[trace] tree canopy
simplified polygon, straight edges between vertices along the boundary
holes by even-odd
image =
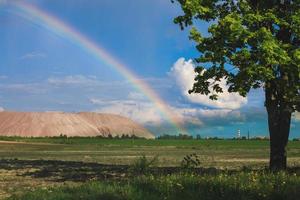
[[[177,0],[180,4],[184,14],[175,18],[174,23],[179,24],[182,29],[191,25],[190,38],[197,43],[196,49],[201,53],[199,58],[195,59],[198,64],[196,71],[197,75],[194,86],[190,91],[203,94],[209,95],[211,99],[217,100],[219,93],[224,92],[219,84],[220,78],[226,78],[229,92],[236,92],[245,97],[251,88],[270,87],[277,88],[273,95],[277,95],[276,99],[283,99],[289,106],[292,111],[300,110],[299,97],[300,81],[299,83],[300,71],[300,0],[294,0],[292,1],[284,0],[196,0]],[[195,24],[195,20],[203,20],[211,24],[208,30],[209,36],[204,37]]]

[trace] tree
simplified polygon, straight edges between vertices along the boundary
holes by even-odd
[[[196,66],[195,70],[196,74],[194,86],[189,92],[209,95],[210,99],[217,100],[219,93],[224,92],[220,85],[220,80],[225,79],[228,86],[228,92],[237,92],[242,96],[246,96],[250,90],[262,87],[265,93],[265,105],[268,116],[268,122],[270,137],[270,170],[280,170],[285,169],[287,164],[286,149],[289,135],[291,118],[292,113],[300,110],[300,81],[299,83],[300,71],[300,0],[171,0],[179,2],[184,14],[175,18],[174,22],[180,25],[181,29],[191,27],[190,34],[190,39],[196,42],[196,48],[200,52],[200,56],[195,59]],[[203,20],[209,23],[208,36],[203,36],[197,28],[196,20]]]

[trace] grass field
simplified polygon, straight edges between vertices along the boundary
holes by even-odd
[[[33,192],[28,192],[20,196],[16,195],[9,199],[36,200],[76,200],[80,199],[121,200],[234,200],[232,199],[243,200],[298,200],[300,193],[299,187],[300,183],[300,179],[295,175],[288,175],[285,173],[274,174],[264,173],[257,173],[253,172],[247,173],[236,173],[238,174],[228,175],[223,173],[218,175],[201,175],[186,174],[163,176],[158,177],[152,176],[145,176],[137,178],[127,182],[100,182],[93,181],[77,186],[63,186],[52,188],[37,189]]]
[[[264,166],[268,164],[269,148],[269,141],[251,140],[165,140],[125,139],[110,139],[88,138],[8,138],[5,140],[12,140],[0,142],[0,157],[6,159],[15,158],[27,160],[32,159],[57,160],[70,161],[96,162],[104,164],[131,164],[136,157],[143,155],[151,157],[157,155],[159,158],[158,166],[178,166],[185,155],[192,153],[198,154],[201,160],[202,167],[215,167],[232,168],[245,166]],[[289,166],[300,165],[300,141],[290,141],[287,150],[288,150]]]
[[[130,195],[136,195],[136,187],[146,181],[153,185],[152,175],[159,177],[154,180],[168,181],[167,174],[173,174],[171,179],[178,179],[182,171],[180,164],[184,157],[195,152],[200,161],[199,168],[195,171],[196,177],[188,178],[191,183],[204,184],[201,178],[206,175],[210,181],[217,180],[217,174],[242,173],[247,169],[256,170],[264,169],[268,165],[269,147],[269,141],[251,140],[156,140],[134,139],[112,139],[90,138],[34,138],[2,137],[0,143],[0,156],[1,160],[0,167],[0,198],[5,199],[13,194],[20,198],[26,199],[19,195],[33,190],[37,193],[42,193],[51,199],[56,199],[48,194],[48,189],[53,187],[55,192],[78,190],[82,187],[101,188],[105,191],[110,189],[103,182],[115,185],[114,190],[121,190],[118,194],[114,199],[129,199]],[[288,147],[288,164],[292,171],[285,178],[279,177],[280,181],[296,181],[299,187],[300,147],[300,141],[290,141]],[[152,167],[149,174],[142,180],[136,180],[136,175],[133,171],[132,166],[143,154],[149,159],[157,156],[157,161]],[[123,195],[121,191],[126,189],[126,187],[130,187],[131,194]],[[247,174],[243,176],[245,180],[252,178]],[[233,176],[228,176],[228,182],[232,181]],[[269,198],[271,194],[270,190],[265,196]],[[28,199],[34,199],[34,196],[27,196]],[[182,183],[178,180],[179,184],[192,184],[190,183]],[[260,188],[261,180],[256,186]],[[201,190],[198,195],[206,192]],[[152,188],[159,192],[159,188]],[[169,195],[167,199],[174,199]],[[241,175],[235,175],[237,179]],[[223,191],[223,186],[219,184]],[[147,188],[144,192],[149,192]],[[96,193],[100,196],[104,194]]]

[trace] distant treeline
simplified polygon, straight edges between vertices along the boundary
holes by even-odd
[[[232,138],[211,137],[201,137],[201,135],[197,134],[198,135],[194,136],[183,134],[176,135],[162,134],[164,135],[157,136],[156,139],[176,139],[183,140],[187,139],[192,140],[190,139],[198,140],[202,139],[207,140],[269,140],[269,137],[260,136],[250,137],[249,138],[244,136],[243,136],[239,138],[234,137]],[[293,141],[300,141],[300,138],[294,138]]]
[[[143,137],[139,137],[135,135],[131,135],[125,134],[113,136],[114,135],[109,134],[105,136],[100,135],[94,136],[68,136],[64,134],[60,134],[59,136],[53,136],[35,137],[30,137],[12,136],[0,136],[0,140],[15,140],[25,138],[31,138],[36,139],[43,138],[47,138],[52,139],[50,138],[57,139],[68,139],[85,138],[91,138],[108,139],[144,139]]]
[[[83,138],[92,138],[109,139],[144,139],[143,137],[139,137],[133,134],[133,135],[124,134],[120,135],[115,135],[115,136],[111,134],[110,134],[103,136],[104,135],[99,135],[92,137],[94,136],[86,137]],[[60,134],[62,135],[55,137],[52,138],[82,138],[84,137],[76,136],[69,137],[66,135]]]
[[[58,136],[54,136],[48,137],[50,136],[40,137],[31,137],[11,136],[0,136],[0,140],[8,141],[12,141],[21,140],[25,138],[40,139],[44,138],[45,139],[49,138],[50,139],[62,139],[66,140],[67,139],[77,139],[75,138],[82,139],[86,138],[109,139],[144,139],[146,138],[135,136],[137,135],[127,135],[129,134],[118,135],[112,136],[114,135],[109,134],[105,136],[100,135],[96,136],[83,136],[85,137],[77,136],[69,136],[62,134]],[[269,138],[267,137],[257,136],[249,138],[245,137],[245,136],[238,138],[235,137],[233,138],[210,137],[202,137],[198,134],[194,136],[190,135],[183,134],[173,135],[168,134],[164,134],[159,136],[158,136],[154,139],[161,140],[269,140]],[[300,141],[300,138],[293,138],[292,141]]]
[[[193,136],[184,134],[175,135],[163,134],[164,135],[157,136],[156,139],[181,139],[179,140],[184,139],[201,139],[201,137],[202,136],[198,135],[194,138]]]
[[[100,135],[95,137],[100,138],[106,139],[104,138],[109,139],[144,139],[143,137],[139,137],[133,134],[134,135],[122,134],[120,137],[119,135],[113,136],[110,134],[106,135],[108,136],[102,136]]]

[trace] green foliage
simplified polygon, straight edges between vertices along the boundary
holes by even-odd
[[[200,160],[197,154],[195,153],[191,153],[193,154],[186,155],[181,162],[181,168],[185,170],[189,170],[200,166]]]
[[[20,195],[15,195],[8,199],[15,200],[19,199],[30,200],[88,200],[86,199],[92,200],[96,200],[100,199],[107,200],[120,200],[127,199],[123,197],[123,193],[125,194],[131,190],[127,191],[129,188],[125,186],[121,186],[115,183],[104,184],[97,182],[90,182],[78,187],[63,186],[61,187],[42,189],[38,189],[33,192],[28,192],[23,195],[19,196]]]
[[[32,192],[28,192],[22,195],[16,195],[10,198],[10,200],[41,200],[67,200],[88,199],[92,200],[96,199],[115,200],[180,200],[184,199],[195,200],[230,200],[234,199],[253,200],[295,200],[299,198],[300,192],[300,177],[293,174],[282,173],[252,172],[241,172],[231,175],[224,173],[213,175],[207,175],[199,176],[192,174],[179,174],[160,176],[153,176],[153,175],[137,177],[127,182],[91,182],[83,184],[79,186],[62,186],[53,188],[37,189]]]
[[[149,173],[150,169],[157,164],[158,160],[158,156],[157,155],[153,157],[150,159],[145,156],[146,155],[141,155],[143,156],[138,157],[134,162],[131,168],[132,173],[135,174],[145,174]]]
[[[184,140],[193,139],[193,136],[184,134],[174,135],[164,134],[159,136],[158,135],[157,139],[175,139]]]
[[[191,26],[190,39],[196,42],[196,47],[200,54],[196,61],[199,64],[195,70],[197,74],[195,80],[196,82],[190,92],[199,93],[209,95],[211,99],[216,100],[223,91],[219,84],[221,79],[225,78],[229,87],[228,92],[236,92],[245,97],[251,88],[268,87],[275,89],[272,96],[280,102],[284,102],[291,111],[300,110],[300,27],[300,0],[267,0],[263,1],[247,0],[172,0],[179,2],[184,14],[175,18],[174,22],[180,25],[181,29]],[[206,21],[211,25],[208,29],[209,35],[205,37],[200,32],[195,24],[196,20],[202,20]],[[272,86],[268,85],[271,81]]]

